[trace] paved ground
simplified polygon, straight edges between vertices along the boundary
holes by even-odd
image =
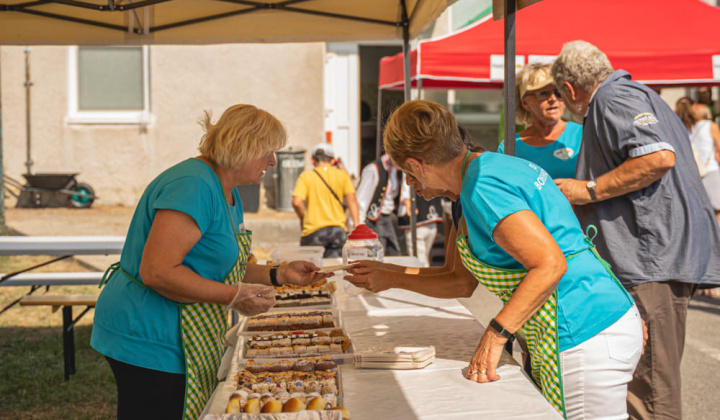
[[[688,314],[687,337],[682,372],[684,403],[684,419],[689,420],[720,420],[720,400],[718,392],[720,388],[720,334],[716,333],[720,325],[720,301],[707,298],[696,298],[691,303]],[[8,226],[21,234],[32,235],[125,235],[134,209],[126,207],[105,207],[99,206],[88,209],[22,209],[8,208],[5,213]],[[278,245],[297,245],[300,231],[298,221],[293,213],[262,210],[258,213],[246,214],[246,224],[253,230],[256,246],[264,250],[269,250]],[[479,287],[474,296],[467,303],[480,321],[486,324],[490,317],[499,310],[498,300]],[[83,258],[86,262],[100,270],[116,260],[117,256]]]

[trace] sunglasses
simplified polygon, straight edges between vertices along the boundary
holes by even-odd
[[[548,100],[553,94],[555,96],[557,100],[562,100],[562,97],[559,91],[560,90],[555,89],[553,90],[547,90],[539,92],[533,93],[526,93],[525,96],[532,96],[536,97],[540,102]]]

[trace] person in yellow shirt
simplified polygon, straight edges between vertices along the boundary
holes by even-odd
[[[358,207],[355,191],[348,173],[335,167],[335,154],[330,143],[321,143],[313,147],[311,154],[311,160],[314,168],[301,173],[296,183],[293,193],[292,205],[300,220],[302,230],[300,242],[302,246],[318,245],[325,247],[324,258],[334,258],[341,257],[342,249],[347,239],[345,210],[343,200],[347,203],[347,207],[355,227],[359,224]]]

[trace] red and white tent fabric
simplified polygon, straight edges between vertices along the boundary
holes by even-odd
[[[607,54],[614,68],[628,70],[635,80],[647,84],[665,86],[720,85],[720,8],[708,4],[700,0],[659,1],[655,0],[544,0],[516,12],[516,52],[518,68],[533,61],[552,60],[560,51],[564,43],[580,39],[593,43]],[[412,86],[421,78],[423,88],[460,88],[501,87],[503,82],[504,33],[502,20],[494,21],[488,16],[462,30],[444,37],[420,41],[417,49],[410,52]],[[403,78],[402,53],[381,60],[379,85],[381,89],[403,89]]]

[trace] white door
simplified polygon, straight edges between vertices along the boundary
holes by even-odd
[[[325,131],[330,133],[334,150],[341,159],[350,175],[359,178],[360,172],[360,153],[359,130],[360,126],[359,97],[360,92],[359,69],[359,57],[357,44],[346,44],[328,44],[325,62]]]

